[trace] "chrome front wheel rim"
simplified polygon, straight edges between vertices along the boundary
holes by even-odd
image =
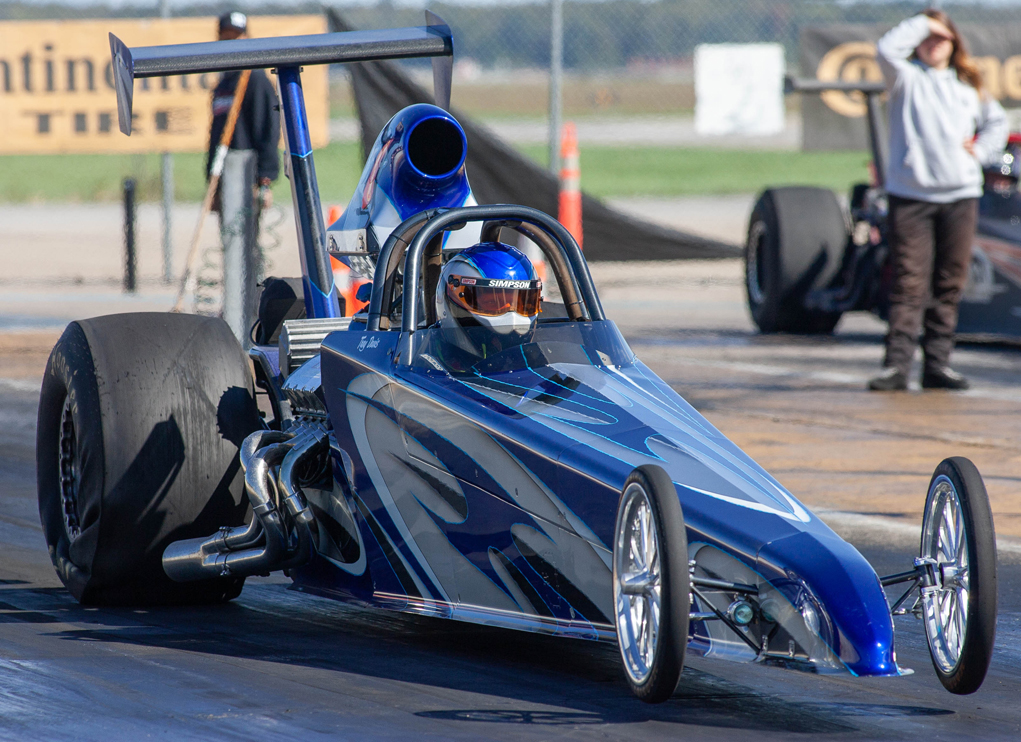
[[[70,399],[66,397],[63,404],[59,434],[58,457],[58,475],[60,486],[60,495],[64,527],[69,542],[73,542],[80,536],[79,500],[80,468],[78,460],[77,439]]]
[[[614,600],[618,642],[626,672],[633,683],[640,685],[647,681],[652,672],[659,636],[661,606],[662,576],[658,532],[648,495],[641,484],[633,482],[625,489],[618,517],[614,550]]]
[[[933,560],[937,585],[922,590],[922,603],[925,628],[934,661],[941,672],[951,674],[959,664],[966,635],[969,614],[970,576],[967,536],[960,497],[952,481],[944,475],[940,475],[933,483],[927,502],[922,534],[921,557]]]

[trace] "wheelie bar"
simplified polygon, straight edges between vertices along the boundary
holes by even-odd
[[[248,436],[241,447],[240,458],[245,477],[245,488],[252,506],[253,518],[247,526],[223,527],[211,536],[175,542],[166,548],[162,559],[164,571],[173,581],[184,582],[231,576],[242,577],[297,567],[311,559],[314,546],[314,518],[299,485],[300,473],[307,463],[324,452],[328,445],[327,431],[320,425],[300,424],[286,432],[258,431]]]

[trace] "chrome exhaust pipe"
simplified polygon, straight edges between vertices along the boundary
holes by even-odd
[[[287,551],[287,534],[283,521],[274,501],[278,496],[273,474],[273,470],[285,457],[293,445],[294,438],[288,441],[272,444],[256,452],[252,457],[245,475],[246,490],[252,505],[252,512],[262,524],[266,540],[264,548],[267,556],[273,562]]]
[[[166,548],[162,560],[165,573],[174,581],[184,582],[230,576],[243,577],[298,566],[308,561],[314,548],[312,523],[314,518],[297,483],[297,466],[310,456],[318,454],[327,443],[327,432],[321,428],[302,426],[293,432],[259,431],[250,435],[243,443],[240,456],[245,475],[246,492],[252,505],[253,517],[247,526],[221,529],[213,536],[175,542]],[[295,524],[296,544],[292,549],[287,526],[277,505],[282,499],[284,508]],[[281,473],[274,477],[274,470],[278,465]]]
[[[314,519],[298,483],[296,467],[309,457],[317,453],[327,445],[328,438],[325,430],[321,428],[308,428],[302,435],[300,439],[296,438],[292,449],[284,458],[280,466],[277,481],[278,490],[283,496],[283,503],[291,516],[296,522],[308,524]]]
[[[256,545],[263,533],[261,520],[254,515],[246,527],[222,527],[218,535],[212,538],[206,547],[207,553],[214,546],[217,551],[224,553],[235,551]],[[246,475],[251,459],[258,450],[270,444],[287,442],[290,438],[289,434],[278,431],[260,430],[248,436],[243,443],[239,457],[242,470]]]
[[[328,446],[328,435],[323,428],[309,428],[303,439],[297,442],[281,463],[277,479],[278,491],[282,493],[284,506],[295,523],[298,543],[294,553],[286,562],[280,565],[279,569],[289,569],[307,563],[316,547],[314,523],[315,519],[299,486],[297,466],[319,453]]]
[[[290,447],[290,440],[272,444],[252,454],[248,459],[245,474],[246,492],[252,504],[253,518],[249,526],[222,529],[212,536],[175,542],[167,547],[162,558],[165,573],[174,581],[185,582],[233,575],[242,576],[269,571],[268,566],[279,560],[287,548],[287,538],[282,519],[273,502],[273,493],[267,490],[273,486],[272,467],[283,459]],[[260,547],[255,546],[260,540],[264,544]],[[236,571],[235,567],[242,567],[241,573]]]
[[[269,444],[285,442],[291,439],[293,435],[285,432],[268,430],[259,430],[247,436],[243,442],[239,454],[239,458],[242,471],[247,473],[248,467],[251,460],[255,453]]]

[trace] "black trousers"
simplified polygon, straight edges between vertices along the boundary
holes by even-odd
[[[959,302],[968,277],[972,247],[977,224],[978,200],[973,198],[942,204],[907,199],[891,195],[889,199],[890,241],[894,274],[884,366],[895,366],[908,373],[923,325],[922,347],[927,369],[947,365],[953,349]]]

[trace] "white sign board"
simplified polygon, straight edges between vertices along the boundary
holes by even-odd
[[[696,101],[695,114],[696,132],[701,135],[718,135],[737,134],[761,136],[777,134],[783,132],[785,117],[784,113],[783,80],[785,68],[783,45],[774,43],[754,44],[704,44],[696,47],[694,60]]]

